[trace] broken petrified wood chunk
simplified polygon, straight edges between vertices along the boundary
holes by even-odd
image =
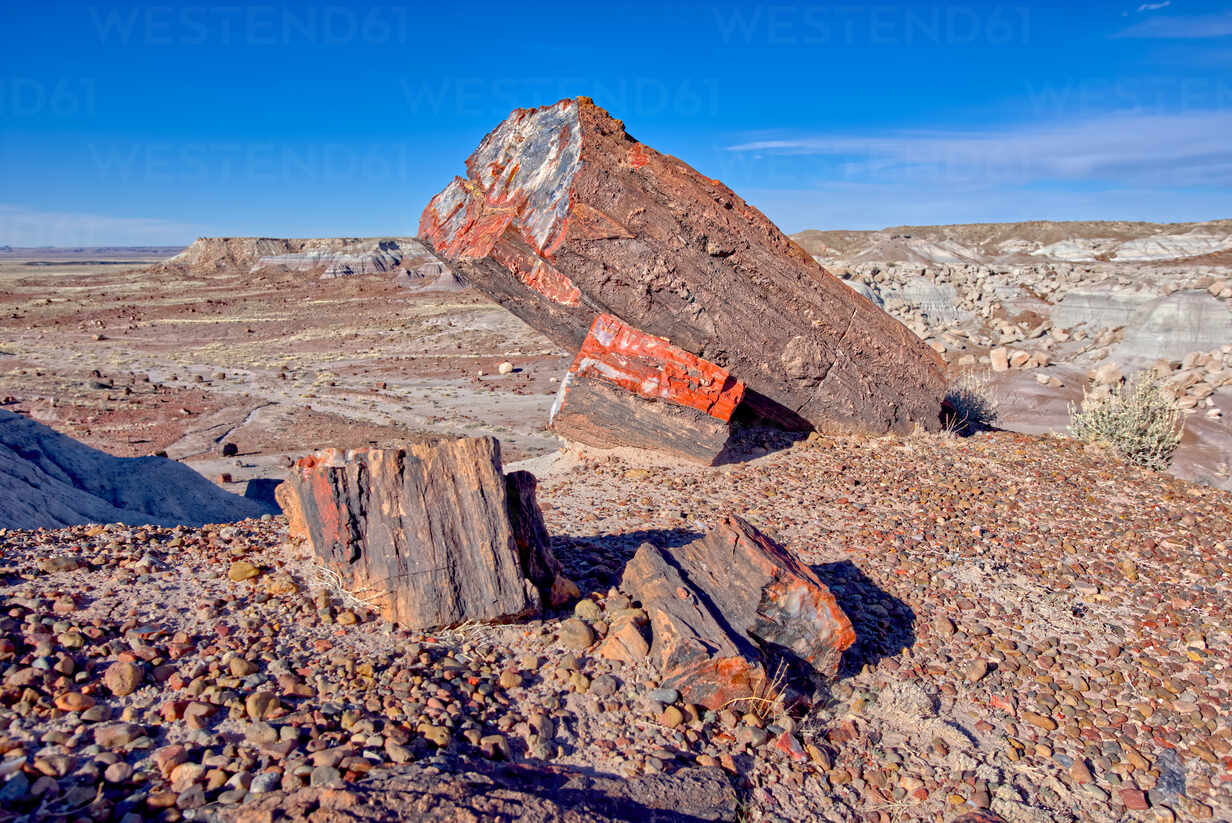
[[[508,619],[537,612],[543,600],[549,596],[560,567],[552,553],[535,495],[535,478],[524,471],[502,475],[499,442],[489,436],[390,449],[328,450],[300,460],[278,496],[290,520],[290,534],[304,536],[321,562],[338,574],[345,589],[378,609],[385,618],[411,628],[433,628],[473,621]]]
[[[731,416],[744,397],[744,386],[722,368],[689,354],[666,340],[634,329],[610,314],[597,315],[559,390],[550,418],[552,429],[567,439],[593,446],[608,448],[626,446],[664,451],[703,464],[712,464],[724,450],[729,438]]]
[[[607,313],[730,371],[755,392],[816,426],[854,426],[877,430],[937,429],[945,383],[941,358],[901,324],[831,275],[765,217],[720,182],[704,176],[681,161],[635,141],[620,123],[585,97],[537,109],[518,109],[486,137],[467,161],[467,179],[456,178],[426,206],[418,234],[473,285],[537,329],[569,348],[580,346],[596,314]]]
[[[682,547],[666,550],[644,543],[626,568],[621,587],[640,601],[650,620],[652,635],[651,658],[662,676],[664,685],[678,689],[688,701],[716,709],[733,700],[763,695],[779,661],[817,677],[835,675],[842,652],[856,640],[852,625],[824,584],[790,552],[738,517],[725,517],[712,532]]]

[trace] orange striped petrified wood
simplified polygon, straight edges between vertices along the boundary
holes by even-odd
[[[587,98],[573,98],[535,109],[517,109],[489,133],[466,161],[466,177],[456,177],[423,209],[418,236],[470,284],[570,351],[581,345],[596,315],[607,313],[732,373],[746,386],[746,407],[796,426],[894,431],[937,430],[945,387],[944,362],[911,331],[829,273],[760,212],[719,181],[633,138],[620,122]]]
[[[745,386],[729,372],[657,337],[633,328],[610,314],[600,314],[595,318],[559,390],[551,415],[551,427],[565,439],[593,446],[646,448],[672,453],[694,462],[708,464],[717,461],[728,443],[732,416],[744,398]]]
[[[339,576],[342,587],[392,621],[409,628],[438,628],[470,621],[501,621],[537,613],[545,602],[554,601],[564,585],[535,496],[536,479],[527,472],[502,473],[499,441],[490,437],[410,444],[399,448],[327,449],[300,460],[275,494],[288,516],[291,537],[306,540],[316,557]]]
[[[804,681],[819,681],[837,674],[842,653],[856,641],[853,626],[828,588],[792,553],[738,517],[727,516],[703,537],[683,546],[664,550],[645,542],[626,567],[620,588],[641,602],[648,618],[651,635],[650,660],[658,669],[664,686],[678,689],[685,700],[716,710],[745,698],[766,696],[777,673],[784,673],[782,684],[799,691]]]

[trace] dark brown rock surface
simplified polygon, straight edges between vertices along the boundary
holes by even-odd
[[[652,634],[651,659],[664,677],[664,685],[678,689],[690,701],[714,708],[764,690],[768,680],[766,664],[781,659],[806,666],[818,675],[835,675],[842,652],[856,640],[852,625],[824,584],[790,552],[738,517],[724,517],[707,535],[679,548],[664,550],[644,543],[625,570],[621,588],[640,600],[649,617]]]
[[[468,179],[456,179],[430,202],[421,219],[420,237],[459,269],[467,281],[564,346],[579,347],[596,314],[605,312],[726,369],[754,390],[817,426],[853,425],[878,431],[937,427],[944,384],[939,357],[903,326],[833,277],[759,212],[719,182],[634,140],[622,125],[588,99],[579,97],[538,109],[519,109],[488,135],[467,161]]]
[[[524,472],[502,473],[498,440],[488,437],[408,445],[404,449],[325,450],[300,461],[278,493],[290,520],[289,533],[305,538],[319,559],[339,575],[345,589],[379,610],[387,619],[415,629],[455,625],[468,620],[499,620],[537,612],[559,571],[535,497],[535,478]]]

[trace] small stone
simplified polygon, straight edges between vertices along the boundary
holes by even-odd
[[[659,723],[667,727],[673,729],[680,725],[684,720],[683,712],[677,706],[669,706],[660,714]]]
[[[182,810],[197,809],[205,805],[206,801],[203,788],[199,785],[192,785],[179,794],[176,799],[176,807]]]
[[[253,662],[240,657],[233,657],[230,662],[229,667],[233,676],[240,677],[245,677],[259,671],[259,666]]]
[[[312,769],[309,782],[310,786],[317,788],[341,788],[345,785],[341,774],[337,768],[321,765]]]
[[[1022,718],[1030,724],[1046,731],[1053,731],[1057,729],[1057,724],[1052,718],[1035,712],[1028,711],[1023,713]]]
[[[601,674],[594,678],[589,687],[591,693],[600,698],[605,699],[614,696],[619,689],[620,685],[618,680],[613,676],[609,674]]]
[[[647,696],[653,701],[666,705],[675,703],[679,698],[679,694],[678,690],[668,687],[654,689],[648,692]]]
[[[625,618],[619,621],[609,632],[597,649],[596,654],[602,658],[616,662],[631,664],[636,663],[646,658],[650,650],[649,644],[634,620]]]
[[[94,727],[94,743],[104,749],[115,749],[123,747],[144,736],[146,732],[141,727],[130,723],[114,723]]]
[[[425,738],[431,742],[439,748],[446,748],[450,743],[452,738],[451,734],[447,728],[433,725],[426,728],[423,733]]]
[[[934,630],[943,637],[953,637],[957,630],[955,624],[949,619],[943,616],[940,616],[934,619],[933,624]]]
[[[259,721],[269,717],[271,713],[278,708],[278,700],[274,695],[268,692],[257,692],[248,696],[245,701],[245,710],[250,719]]]
[[[104,772],[104,780],[109,783],[115,784],[127,781],[133,775],[133,767],[128,763],[124,761],[119,761],[109,765]]]
[[[228,574],[229,579],[234,582],[240,582],[256,578],[261,574],[260,569],[256,566],[246,561],[237,561],[232,563],[229,569]]]
[[[257,745],[269,745],[277,742],[279,738],[279,733],[274,727],[267,723],[263,722],[257,722],[247,726],[244,731],[245,739]]]
[[[54,702],[56,707],[62,711],[69,712],[79,712],[89,708],[95,705],[95,700],[89,696],[76,691],[64,693],[56,697]]]
[[[259,773],[253,777],[248,791],[254,794],[266,793],[277,790],[281,787],[282,774],[282,770],[273,770]]]
[[[588,597],[581,599],[575,604],[573,612],[575,617],[589,622],[593,622],[602,618],[602,611],[597,603]]]
[[[1069,773],[1072,780],[1076,783],[1080,785],[1088,784],[1093,782],[1094,778],[1084,761],[1080,759],[1075,759],[1069,769]]]
[[[198,763],[186,762],[173,768],[169,775],[172,790],[178,793],[183,792],[198,781],[205,774],[205,768]]]
[[[126,696],[136,690],[144,678],[144,673],[141,667],[133,663],[125,661],[118,661],[109,665],[104,674],[104,683],[111,692],[118,696]]]
[[[513,373],[515,366],[509,361],[503,361],[498,366],[498,373],[501,375],[507,375]]]
[[[508,741],[503,735],[494,734],[482,737],[479,742],[479,747],[486,757],[493,760],[510,760],[511,756]]]
[[[522,676],[516,671],[508,669],[501,673],[499,680],[500,686],[505,689],[510,689],[518,687],[522,685]]]
[[[1119,790],[1118,795],[1123,805],[1128,809],[1137,811],[1146,810],[1149,806],[1146,796],[1141,790],[1134,788],[1127,788]]]
[[[579,651],[589,648],[594,643],[595,637],[594,630],[585,622],[577,618],[571,618],[564,621],[558,630],[560,641],[566,648]]]
[[[978,682],[985,677],[988,671],[988,664],[986,660],[982,659],[978,659],[970,662],[966,667],[964,671],[966,679],[969,683],[974,683]]]

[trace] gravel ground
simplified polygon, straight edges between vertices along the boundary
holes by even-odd
[[[1229,727],[1230,494],[1131,467],[1068,440],[992,432],[974,437],[814,438],[718,469],[659,465],[612,456],[583,458],[544,476],[539,494],[558,554],[587,597],[574,609],[513,626],[467,626],[425,637],[375,621],[357,593],[342,592],[286,535],[281,517],[196,529],[80,526],[53,532],[0,532],[0,819],[272,819],[283,813],[323,820],[392,818],[427,783],[457,812],[439,819],[944,820],[989,807],[1008,821],[1219,820],[1232,816],[1232,731]],[[662,691],[647,661],[608,661],[595,652],[610,613],[631,605],[617,589],[623,564],[643,540],[671,546],[690,539],[722,513],[736,513],[798,552],[833,590],[858,631],[837,678],[807,708],[757,701],[705,713]]]

